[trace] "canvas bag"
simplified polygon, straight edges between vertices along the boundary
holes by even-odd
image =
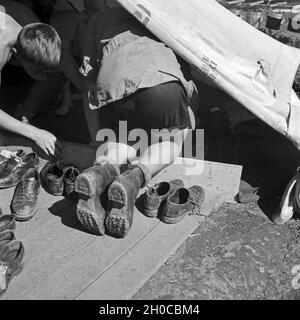
[[[259,118],[276,130],[287,137],[300,149],[300,101],[292,89],[293,81],[300,62],[300,50],[283,44],[259,31],[233,14],[214,0],[187,0],[183,1],[173,0],[164,1],[150,0],[116,0],[131,13],[154,34],[191,64],[196,71],[197,78],[206,81],[222,89]]]

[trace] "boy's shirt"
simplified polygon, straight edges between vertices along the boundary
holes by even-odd
[[[150,33],[132,16],[123,8],[113,7],[102,10],[80,25],[76,33],[74,41],[74,53],[80,66],[80,71],[88,83],[90,107],[93,109],[99,108],[123,98],[143,88],[147,88],[174,81],[180,81],[190,97],[195,88],[192,82],[187,82],[184,77],[179,64],[173,51],[158,40]]]

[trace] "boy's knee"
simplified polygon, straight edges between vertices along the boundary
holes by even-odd
[[[126,144],[114,142],[106,142],[101,145],[98,149],[96,153],[96,158],[95,163],[102,163],[106,162],[113,163],[118,163],[120,164],[128,160],[132,159],[136,157],[136,150],[132,147]]]

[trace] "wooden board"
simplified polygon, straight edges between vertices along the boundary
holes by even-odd
[[[81,226],[76,217],[76,204],[59,197],[54,197],[42,191],[39,198],[39,210],[33,219],[27,222],[17,224],[16,237],[24,242],[25,250],[24,269],[18,276],[13,279],[3,299],[128,299],[139,289],[185,240],[212,211],[226,200],[233,200],[238,189],[241,171],[241,167],[208,162],[199,161],[197,167],[191,168],[191,163],[172,165],[154,178],[153,183],[161,181],[169,181],[180,176],[184,181],[187,188],[195,184],[203,186],[207,195],[202,212],[204,216],[188,216],[177,225],[167,225],[162,223],[157,219],[149,219],[143,215],[136,209],[133,226],[128,235],[125,239],[115,239],[109,236],[99,237],[87,233]],[[1,206],[8,212],[13,190],[0,190]]]
[[[163,223],[160,223],[154,228],[131,250],[127,253],[125,257],[113,265],[90,286],[81,294],[76,299],[100,299],[111,300],[130,299],[143,285],[171,256],[187,238],[198,227],[200,223],[204,221],[204,217],[193,216],[187,218],[182,222],[170,227],[170,226]],[[211,194],[206,202],[206,209],[204,213],[208,214],[216,209],[223,203],[224,199],[222,195],[216,196]]]

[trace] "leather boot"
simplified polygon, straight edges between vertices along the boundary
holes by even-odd
[[[106,189],[119,174],[120,172],[118,165],[108,164],[101,165],[99,164],[86,170],[76,178],[75,185],[75,190],[78,194],[79,200],[77,206],[77,216],[82,225],[91,232],[98,235],[105,235],[105,227],[104,222],[106,214],[106,208],[103,208],[101,196]]]
[[[140,188],[150,182],[150,174],[148,168],[145,166],[139,165],[137,166],[129,166],[126,171],[116,178],[109,188],[108,193],[108,215],[105,222],[107,231],[112,235],[119,238],[124,238],[128,233],[133,223],[134,209],[136,201]]]

